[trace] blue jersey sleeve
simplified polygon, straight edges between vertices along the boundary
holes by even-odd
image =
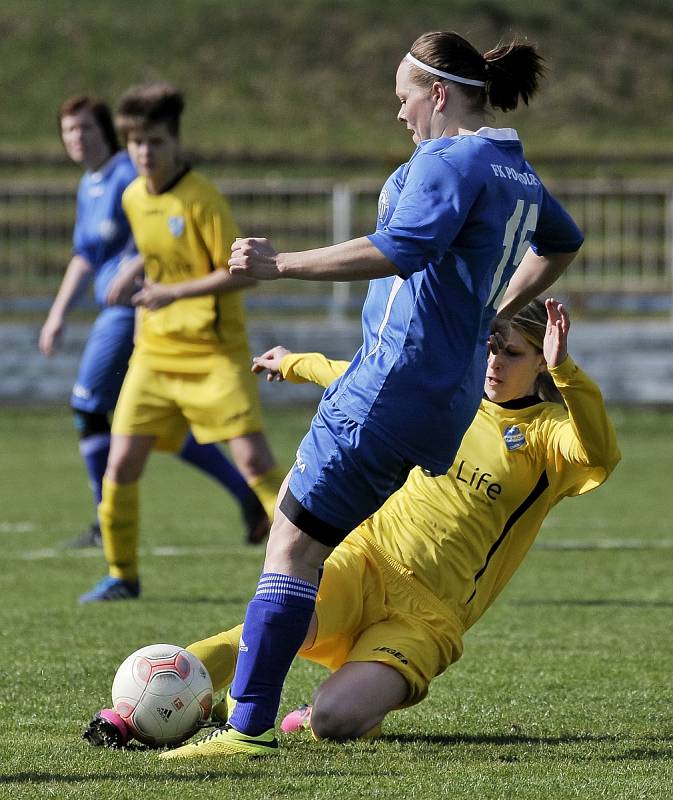
[[[551,253],[561,253],[574,252],[579,249],[584,240],[583,234],[574,221],[561,205],[543,186],[542,191],[542,200],[536,229],[531,241],[531,247],[537,255],[542,256]]]
[[[403,277],[407,278],[426,267],[430,263],[437,263],[442,260],[462,226],[474,202],[480,186],[466,180],[453,165],[440,155],[419,153],[409,164],[408,172],[396,206],[388,224],[369,236],[370,241],[398,268]]]

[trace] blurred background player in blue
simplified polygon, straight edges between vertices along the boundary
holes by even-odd
[[[542,62],[532,45],[513,42],[482,54],[454,32],[432,32],[418,38],[397,69],[396,90],[401,106],[397,119],[411,131],[417,150],[387,181],[381,193],[375,234],[333,246],[296,253],[278,253],[266,239],[238,239],[232,249],[231,272],[261,279],[351,280],[372,279],[362,315],[364,343],[344,375],[328,387],[281,492],[257,592],[248,606],[231,694],[236,706],[227,725],[181,754],[190,757],[246,753],[260,755],[276,752],[274,724],[286,672],[306,634],[313,613],[321,564],[350,531],[372,514],[402,485],[414,464],[436,475],[446,472],[479,405],[483,389],[489,336],[497,309],[499,331],[492,344],[497,349],[506,340],[512,315],[554,282],[571,262],[584,239],[574,222],[546,190],[524,157],[520,139],[514,129],[486,127],[492,108],[507,112],[536,93]]]
[[[51,357],[56,351],[68,313],[83,294],[93,278],[95,301],[100,309],[87,340],[70,401],[80,439],[79,449],[86,467],[95,507],[100,503],[102,480],[106,467],[110,443],[110,413],[115,407],[133,347],[135,311],[130,302],[135,276],[142,274],[142,260],[137,251],[121,202],[123,191],[138,175],[125,149],[120,149],[109,107],[103,102],[90,96],[74,96],[63,102],[58,111],[59,132],[67,154],[73,162],[84,167],[86,171],[79,184],[72,259],[40,333],[39,347],[44,356]],[[240,505],[246,528],[246,539],[252,543],[262,541],[268,528],[268,518],[259,500],[242,476],[215,444],[199,445],[189,433],[178,455],[185,461],[204,471],[232,493]],[[101,545],[100,528],[96,520],[84,534],[71,542],[72,546]]]

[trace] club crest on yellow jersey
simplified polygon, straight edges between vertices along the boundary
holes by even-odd
[[[518,426],[508,426],[503,433],[503,438],[506,446],[509,451],[513,451],[522,447],[526,444],[526,439],[524,434]]]
[[[185,227],[185,221],[183,217],[179,216],[169,216],[168,219],[168,226],[170,231],[174,237],[179,238],[184,231]]]

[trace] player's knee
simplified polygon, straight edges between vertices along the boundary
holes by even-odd
[[[343,740],[356,739],[371,726],[367,725],[358,709],[349,706],[341,700],[318,694],[314,701],[311,716],[311,727],[318,738],[322,739]]]
[[[77,409],[73,409],[73,419],[75,428],[79,435],[80,439],[83,439],[98,435],[110,435],[110,423],[107,415],[102,413],[88,412]]]

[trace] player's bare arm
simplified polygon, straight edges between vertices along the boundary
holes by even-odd
[[[139,288],[144,269],[144,260],[141,255],[137,255],[125,261],[121,266],[118,273],[115,278],[111,281],[106,298],[108,305],[128,304],[131,300],[133,293]]]
[[[572,262],[579,251],[563,253],[550,253],[543,256],[536,255],[534,251],[529,248],[514,273],[497,311],[497,317],[501,319],[509,319],[533,299],[543,293],[558,280]]]
[[[388,259],[365,236],[356,239],[322,248],[288,253],[278,253],[267,239],[239,238],[234,241],[229,266],[233,274],[247,275],[260,280],[275,280],[281,278],[291,278],[304,280],[335,281],[367,280],[400,274],[398,268]]]
[[[228,270],[221,268],[202,278],[171,284],[156,283],[148,279],[144,281],[143,288],[132,297],[132,305],[145,307],[150,310],[156,310],[181,299],[202,296],[210,294],[219,294],[251,288],[255,285],[255,281],[244,275],[232,275]]]
[[[56,351],[60,337],[62,333],[67,313],[79,298],[85,289],[92,275],[92,269],[88,261],[81,256],[75,255],[69,263],[57,295],[52,305],[47,318],[41,330],[39,338],[39,348],[42,354],[47,357],[53,356]]]

